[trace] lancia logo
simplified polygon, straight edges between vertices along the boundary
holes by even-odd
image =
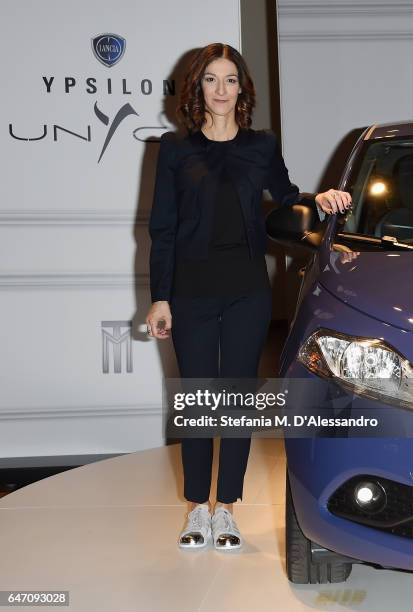
[[[121,36],[111,33],[104,33],[92,38],[92,49],[95,56],[101,63],[108,67],[111,67],[118,63],[122,57],[124,53],[126,45],[126,40]]]

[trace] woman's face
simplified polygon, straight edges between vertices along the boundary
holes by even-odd
[[[202,87],[206,108],[214,115],[228,115],[235,112],[235,108],[240,90],[237,67],[232,61],[224,58],[218,58],[207,65],[202,78]]]

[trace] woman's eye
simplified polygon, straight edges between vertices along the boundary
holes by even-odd
[[[214,81],[214,77],[210,77],[204,77],[204,79],[206,82],[210,82]],[[233,84],[237,83],[237,79],[233,78],[229,78],[228,81],[229,82],[232,84]]]

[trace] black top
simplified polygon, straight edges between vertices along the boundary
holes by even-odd
[[[177,259],[175,263],[173,293],[178,296],[200,296],[207,297],[232,295],[238,293],[248,293],[270,287],[265,258],[263,254],[251,259],[249,255],[249,249],[245,231],[244,219],[236,189],[226,170],[225,159],[228,144],[232,141],[211,141],[202,133],[204,138],[211,143],[215,159],[219,159],[222,163],[218,165],[218,185],[217,194],[214,204],[213,226],[208,247],[208,260],[201,260]]]

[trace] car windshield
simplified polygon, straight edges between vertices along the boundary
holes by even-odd
[[[398,248],[406,248],[406,245],[413,245],[413,137],[399,139],[386,139],[365,142],[348,179],[345,190],[351,192],[353,203],[352,209],[341,217],[337,225],[336,242],[345,243],[353,249],[356,242],[358,250],[396,249],[398,243],[403,243]]]

